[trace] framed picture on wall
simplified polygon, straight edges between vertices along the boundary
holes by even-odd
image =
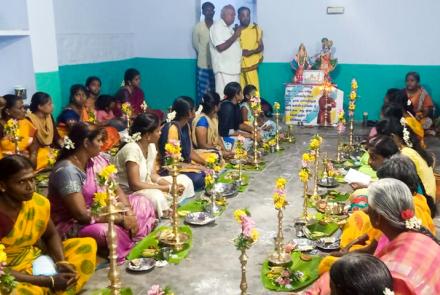
[[[325,76],[324,71],[320,70],[304,70],[303,75],[303,80],[302,84],[319,85],[324,83],[324,78]]]

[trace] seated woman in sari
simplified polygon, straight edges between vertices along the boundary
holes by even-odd
[[[99,155],[105,134],[102,129],[92,129],[84,123],[78,123],[71,128],[69,135],[70,143],[65,144],[59,156],[59,160],[53,169],[49,179],[49,197],[52,207],[52,218],[62,238],[75,237],[92,237],[97,241],[99,253],[106,254],[108,248],[107,241],[107,217],[98,217],[91,213],[91,209],[94,204],[94,195],[102,191],[97,182],[96,174],[109,165],[108,161]],[[147,235],[156,224],[154,208],[150,201],[142,196],[132,195],[127,197],[119,187],[117,193],[119,202],[129,211],[116,215],[116,226],[118,250],[118,260],[122,262],[135,243]]]
[[[434,105],[431,97],[424,87],[421,86],[420,81],[420,75],[416,72],[410,72],[406,74],[405,80],[406,84],[405,92],[407,96],[407,101],[406,105],[411,108],[411,113],[414,114],[413,119],[417,121],[420,125],[423,131],[425,131],[431,135],[435,135],[435,132],[431,129],[433,125],[433,111]]]
[[[416,166],[417,172],[421,181],[423,192],[430,196],[435,200],[436,196],[436,182],[433,170],[433,157],[422,147],[418,138],[414,133],[411,128],[408,127],[406,123],[406,118],[404,119],[398,120],[394,118],[389,118],[378,123],[378,134],[382,134],[391,136],[400,150],[402,154],[410,158]]]
[[[190,122],[195,117],[194,104],[193,99],[183,96],[178,98],[173,102],[172,110],[175,114],[175,118],[164,125],[161,131],[161,135],[159,141],[159,150],[162,162],[163,164],[166,156],[165,147],[166,144],[171,142],[180,141],[182,157],[184,163],[183,167],[180,171],[192,180],[195,190],[202,190],[205,185],[205,173],[204,173],[206,162],[192,147]]]
[[[67,135],[69,131],[70,127],[81,121],[84,121],[84,117],[88,117],[87,111],[85,108],[86,94],[86,90],[84,86],[79,84],[71,85],[69,103],[63,110],[59,115],[57,119],[58,126],[57,127],[59,134],[63,137]]]
[[[379,179],[392,178],[400,180],[408,186],[412,193],[414,198],[415,216],[421,220],[423,226],[428,229],[431,233],[435,235],[436,231],[435,225],[432,218],[435,216],[435,205],[431,197],[417,193],[420,182],[414,165],[410,159],[402,155],[396,154],[389,159],[382,163],[377,172]],[[348,219],[341,236],[341,247],[344,250],[338,254],[333,253],[335,257],[348,251],[358,251],[372,253],[376,250],[385,246],[388,241],[379,230],[374,229],[365,211],[356,211]],[[320,272],[328,271],[329,266],[334,262],[335,258],[332,256],[328,256],[320,263]],[[357,240],[362,238],[363,242],[359,244]],[[369,238],[363,238],[367,233]]]
[[[161,128],[159,118],[154,113],[145,113],[136,117],[131,127],[130,133],[132,140],[124,145],[115,156],[114,162],[118,171],[118,178],[122,189],[127,193],[134,193],[144,196],[153,203],[158,217],[168,217],[170,212],[170,196],[172,179],[170,176],[164,177],[160,177],[155,166],[157,155],[156,145],[158,142],[161,132]],[[192,181],[185,174],[180,174],[177,178],[179,193],[182,195],[180,201],[194,196],[194,189]]]
[[[129,68],[131,69],[127,69],[124,75],[124,86],[119,89],[115,96],[117,100],[117,102],[113,111],[115,116],[119,117],[123,116],[121,108],[122,104],[126,102],[130,103],[134,117],[144,111],[142,107],[144,103],[146,104],[144,92],[140,87],[141,80],[141,76],[139,71],[133,68]],[[161,121],[164,119],[164,114],[161,110],[156,110],[148,109],[149,112],[153,112],[159,117]]]
[[[226,150],[223,141],[218,132],[218,122],[217,113],[219,109],[220,99],[219,95],[214,92],[207,92],[202,98],[201,103],[202,109],[201,113],[196,115],[192,122],[192,141],[198,153],[200,150],[209,151],[215,151],[222,154],[223,157],[232,157],[232,152]]]
[[[53,148],[60,148],[62,141],[55,127],[55,123],[52,115],[53,107],[52,99],[47,93],[41,92],[36,92],[31,99],[30,110],[31,112],[27,114],[27,118],[33,125],[36,129],[36,132],[34,140],[37,145],[37,151],[36,155],[31,155],[31,159],[36,159],[36,170],[40,170],[46,168],[49,164],[49,158],[53,157],[51,154]]]
[[[95,76],[91,76],[86,79],[86,81],[85,85],[87,92],[87,98],[85,103],[85,107],[89,113],[94,112],[95,110],[95,105],[97,100],[100,95],[101,87],[102,84],[100,78]]]
[[[404,183],[397,179],[385,178],[371,184],[368,190],[369,197],[368,202],[369,206],[368,215],[372,225],[389,239],[389,244],[378,250],[373,254],[385,263],[390,271],[393,278],[393,287],[396,294],[440,294],[440,274],[437,270],[440,260],[440,245],[428,229],[424,227],[415,215],[414,198],[410,190]],[[330,281],[329,274],[325,273],[305,294],[330,294]]]
[[[68,106],[64,109],[58,117],[58,126],[57,128],[59,133],[62,137],[66,136],[69,132],[70,128],[77,123],[81,121],[90,124],[94,125],[96,122],[96,114],[94,111],[90,112],[86,109],[85,105],[86,95],[86,90],[84,86],[78,84],[71,86],[70,93],[70,102]],[[109,126],[104,128],[107,134],[106,140],[102,146],[102,151],[106,151],[119,144],[120,138],[118,131],[114,128]]]
[[[36,129],[29,120],[25,119],[26,113],[23,100],[22,98],[15,95],[5,95],[6,104],[2,112],[2,117],[0,121],[0,152],[1,150],[0,158],[9,155],[15,154],[17,151],[21,154],[31,159],[32,163],[36,163],[36,157],[37,145],[34,139]],[[18,139],[17,144],[11,135],[6,134],[5,127],[8,121],[11,123],[16,121],[18,124]]]
[[[123,131],[126,127],[127,124],[122,119],[118,118],[114,115],[113,110],[116,104],[116,99],[109,95],[100,95],[96,101],[96,124],[102,126],[109,126],[113,127],[119,131]]]
[[[78,238],[66,240],[62,242],[50,217],[50,204],[46,197],[35,193],[35,182],[34,173],[31,162],[25,157],[18,155],[13,155],[0,160],[0,244],[4,244],[7,257],[7,266],[18,283],[13,294],[31,294],[35,295],[58,294],[77,294],[94,273],[96,261],[96,242],[90,238]],[[40,242],[44,243],[46,249],[39,248]]]
[[[241,135],[247,139],[245,145],[246,148],[250,148],[253,136],[253,128],[249,125],[245,124],[242,117],[239,104],[242,102],[243,98],[242,90],[240,84],[236,82],[229,82],[224,89],[225,98],[220,105],[220,109],[218,113],[219,127],[219,133],[225,143],[226,149],[231,150],[235,143],[237,136]]]

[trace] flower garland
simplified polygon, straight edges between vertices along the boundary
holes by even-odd
[[[174,120],[176,116],[176,112],[174,111],[173,111],[169,113],[168,112],[166,122],[169,123]]]
[[[206,172],[205,170],[205,189],[207,192],[211,191],[215,183],[215,179],[213,175],[214,173],[214,171],[210,169],[209,168]]]
[[[257,241],[259,237],[259,233],[255,227],[255,222],[251,219],[250,212],[246,209],[237,209],[234,213],[234,217],[241,226],[241,232],[238,237],[234,239],[234,243],[238,251],[239,250],[244,250],[248,249]]]
[[[274,102],[273,107],[276,113],[277,112],[279,111],[281,107],[280,103],[276,102]]]
[[[200,104],[196,112],[195,113],[196,117],[197,116],[201,114],[203,110],[203,106],[201,105]]]
[[[165,161],[167,165],[174,165],[176,164],[182,160],[181,149],[180,141],[176,140],[170,140],[165,146],[165,150],[166,154],[165,157]]]
[[[67,136],[64,136],[62,146],[62,148],[67,150],[71,150],[75,149],[75,145],[71,139]]]
[[[315,151],[319,149],[323,141],[322,137],[316,134],[312,138],[309,145],[310,150]]]
[[[91,206],[91,212],[95,214],[99,214],[102,208],[104,208],[108,206],[108,205],[107,201],[109,197],[107,193],[105,192],[96,192],[93,197],[93,202]]]
[[[316,158],[315,154],[311,152],[307,152],[303,154],[302,159],[302,166],[298,174],[300,181],[304,183],[305,184],[309,181],[310,177],[310,171],[309,167],[310,163],[314,162]]]
[[[245,139],[243,136],[239,135],[237,138],[237,139],[234,150],[234,158],[237,160],[246,160],[247,158],[247,152],[244,147],[244,143]]]
[[[121,109],[122,113],[126,116],[127,119],[130,119],[132,115],[132,111],[131,104],[128,102],[126,102],[122,104]]]
[[[349,105],[349,113],[350,117],[352,117],[356,108],[356,100],[358,96],[357,94],[358,84],[356,80],[357,79],[352,79],[351,84],[351,89],[349,97],[350,98]]]
[[[288,181],[284,178],[281,177],[276,180],[276,189],[273,195],[273,201],[274,203],[275,209],[280,210],[285,208],[285,207],[288,203],[286,200],[286,191],[285,187],[287,182]]]
[[[96,122],[97,121],[95,112],[92,110],[87,110],[88,117],[87,122],[91,124],[95,124]]]
[[[168,287],[166,287],[163,289],[159,286],[161,285],[153,285],[150,289],[149,291],[148,289],[147,295],[174,295],[175,293],[171,291],[172,290]]]
[[[121,140],[126,143],[135,143],[141,140],[142,136],[140,132],[136,132],[131,136],[127,135],[123,136]]]
[[[58,149],[50,148],[48,156],[48,165],[49,167],[53,167],[55,164],[59,154],[59,150]]]
[[[148,107],[148,106],[145,100],[144,100],[142,104],[141,103],[141,108],[142,112],[146,113],[145,112],[147,111]]]
[[[6,123],[4,127],[4,132],[5,136],[9,137],[11,141],[15,142],[19,140],[20,135],[19,131],[18,120],[14,119],[9,119]]]
[[[258,114],[259,113],[261,113],[262,109],[261,104],[261,100],[259,92],[257,91],[254,96],[250,98],[249,103],[250,101],[250,106],[251,110],[252,110]]]
[[[13,289],[17,286],[17,282],[16,282],[14,277],[10,274],[8,269],[7,268],[7,255],[5,251],[5,246],[2,244],[0,244],[0,293],[3,294],[3,293],[8,294],[12,293]]]
[[[405,224],[405,228],[411,230],[416,230],[420,229],[422,224],[420,219],[418,219],[415,215],[414,211],[411,209],[406,209],[401,212],[401,218],[404,220]]]
[[[275,284],[275,285],[289,289],[293,288],[292,283],[295,282],[301,282],[305,280],[307,278],[303,272],[299,271],[291,271],[287,268],[282,266],[273,266],[267,274],[267,277],[272,280]]]
[[[97,174],[97,180],[100,187],[105,189],[94,194],[93,198],[93,202],[91,208],[91,213],[97,214],[101,212],[103,208],[107,207],[109,205],[108,201],[110,198],[109,194],[116,195],[116,190],[118,185],[116,181],[116,173],[118,172],[115,165],[108,165],[99,172]]]
[[[410,138],[410,133],[407,127],[406,126],[406,122],[404,117],[403,116],[400,120],[400,123],[403,127],[403,139],[407,147],[413,148],[413,145]]]
[[[337,129],[337,133],[340,135],[344,133],[345,131],[345,126],[346,122],[345,118],[345,114],[343,110],[341,110],[338,115],[338,121],[336,129]]]
[[[383,292],[383,295],[395,295],[395,293],[391,290],[389,288],[385,288]]]

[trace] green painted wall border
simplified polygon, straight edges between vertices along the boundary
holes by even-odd
[[[45,86],[49,93],[50,89],[54,89],[55,93],[61,93],[61,99],[55,101],[63,104],[55,106],[57,110],[67,103],[70,85],[77,83],[84,83],[86,78],[91,75],[99,76],[102,80],[103,86],[102,92],[113,94],[119,88],[125,70],[130,67],[136,67],[142,74],[142,87],[151,108],[167,109],[175,98],[180,95],[195,96],[195,85],[196,63],[195,59],[167,59],[145,58],[134,58],[124,60],[86,64],[60,66],[58,78],[56,74],[48,73],[37,73],[37,88]],[[356,118],[361,120],[362,112],[367,111],[370,119],[378,119],[384,94],[388,88],[404,86],[404,75],[410,71],[416,71],[420,73],[422,78],[422,83],[432,95],[435,102],[440,105],[440,66],[377,65],[355,64],[340,64],[332,75],[335,83],[348,94],[351,78],[357,78],[359,86],[359,97]],[[259,70],[262,96],[272,102],[276,101],[283,102],[284,92],[284,85],[291,80],[293,73],[288,63],[263,63]],[[58,79],[60,86],[58,90],[53,85]]]
[[[50,94],[53,100],[54,106],[54,115],[58,115],[61,110],[63,106],[62,96],[61,95],[61,91],[60,76],[58,71],[53,71],[51,72],[44,72],[36,73],[35,75],[36,87],[37,91],[42,91]]]

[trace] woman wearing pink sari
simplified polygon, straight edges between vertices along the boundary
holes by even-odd
[[[368,201],[369,205],[368,214],[373,226],[381,231],[391,241],[374,255],[384,262],[390,271],[393,278],[393,286],[395,294],[425,295],[440,294],[440,273],[437,268],[440,263],[440,246],[438,242],[427,229],[421,226],[421,221],[415,217],[415,212],[412,195],[408,187],[400,180],[385,178],[370,185],[368,191]],[[330,287],[330,276],[326,273],[304,294],[331,294]]]
[[[91,212],[94,194],[100,191],[96,181],[96,174],[109,165],[108,161],[99,155],[100,150],[105,134],[102,129],[90,130],[89,126],[79,123],[73,126],[69,134],[70,144],[65,144],[58,161],[49,177],[49,197],[51,204],[51,214],[58,231],[63,238],[78,237],[93,237],[98,245],[98,252],[104,256],[107,254],[107,217],[95,217]],[[154,207],[149,200],[141,196],[133,195],[127,196],[118,188],[119,202],[123,203],[128,211],[116,216],[116,229],[118,240],[118,261],[122,262],[135,243],[150,233],[156,223]]]

